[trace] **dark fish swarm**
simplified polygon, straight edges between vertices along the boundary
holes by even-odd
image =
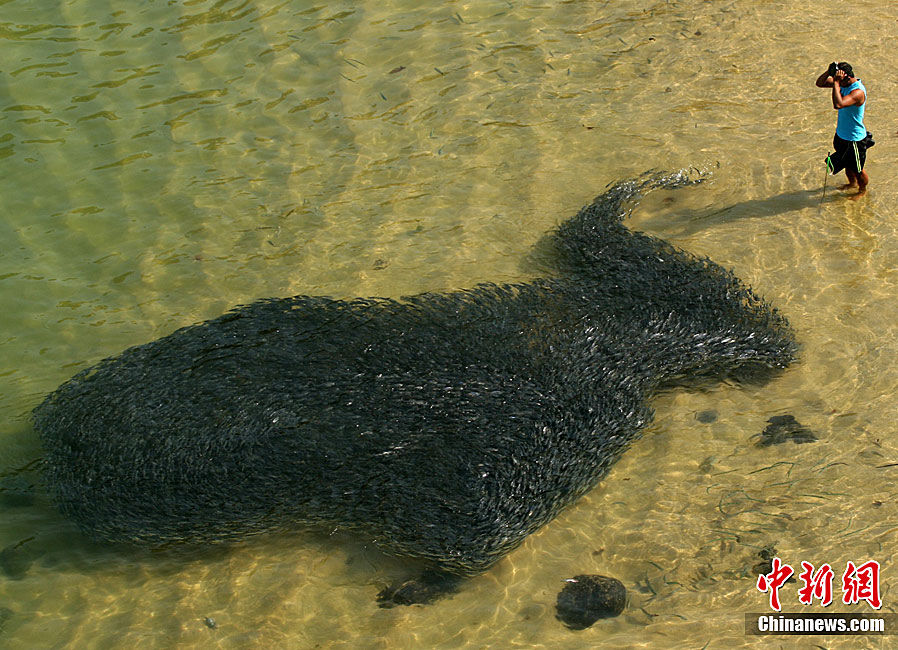
[[[426,559],[447,572],[468,576],[485,570],[594,486],[652,416],[646,401],[662,386],[704,379],[763,378],[791,363],[797,348],[787,321],[728,271],[648,235],[630,231],[621,223],[633,201],[647,189],[685,186],[699,181],[683,173],[648,176],[615,185],[551,234],[555,267],[545,278],[522,284],[481,284],[470,290],[416,295],[398,300],[380,298],[345,300],[303,296],[262,300],[108,358],[64,383],[33,411],[45,450],[46,476],[60,510],[95,539],[149,543],[222,541],[276,529],[312,525],[356,531],[392,553]]]

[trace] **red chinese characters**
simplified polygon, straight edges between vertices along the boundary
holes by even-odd
[[[815,573],[813,564],[802,561],[801,565],[804,570],[798,577],[803,582],[804,586],[798,590],[800,604],[811,605],[815,598],[819,600],[822,606],[828,606],[832,601],[832,585],[834,574],[830,564],[823,564]]]
[[[880,597],[879,582],[880,567],[878,562],[873,559],[857,567],[849,561],[842,579],[843,587],[843,604],[855,604],[865,599],[874,609],[879,609],[882,604]]]
[[[778,557],[772,558],[772,571],[768,574],[759,575],[757,583],[758,590],[766,594],[769,590],[770,598],[770,607],[779,612],[781,608],[779,597],[779,588],[782,587],[794,572],[790,565],[782,564]]]
[[[870,560],[858,566],[849,561],[842,577],[842,602],[849,605],[867,601],[872,608],[878,609],[882,606],[879,583],[880,579],[880,565],[876,560]],[[802,571],[798,576],[803,585],[797,590],[800,604],[812,605],[817,599],[824,608],[833,602],[833,590],[834,572],[830,564],[823,564],[817,570],[812,563],[801,561]],[[770,607],[776,611],[781,611],[779,589],[790,579],[794,572],[791,566],[782,562],[777,556],[771,560],[771,573],[758,575],[757,589],[763,593],[769,593]]]

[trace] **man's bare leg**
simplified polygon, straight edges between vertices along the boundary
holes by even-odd
[[[858,199],[866,193],[866,189],[869,182],[868,176],[865,170],[862,170],[859,174],[855,174],[859,191],[855,194],[850,197],[853,201]]]
[[[858,174],[852,170],[846,169],[845,172],[848,179],[848,183],[839,187],[840,190],[847,190],[859,186],[859,181]]]

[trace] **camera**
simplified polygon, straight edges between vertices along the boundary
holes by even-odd
[[[835,75],[839,68],[838,69],[838,64],[837,62],[833,62],[829,64],[828,73],[829,76],[835,76]]]

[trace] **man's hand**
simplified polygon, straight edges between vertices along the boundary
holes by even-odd
[[[830,73],[831,66],[819,76],[816,81],[815,85],[820,88],[829,88],[833,86],[833,81],[832,76]]]
[[[841,95],[841,86],[848,79],[848,75],[844,71],[840,70],[833,76],[832,87],[832,98],[833,108],[837,110],[845,107],[864,104],[866,99],[865,93],[862,89],[858,88],[847,95]]]

